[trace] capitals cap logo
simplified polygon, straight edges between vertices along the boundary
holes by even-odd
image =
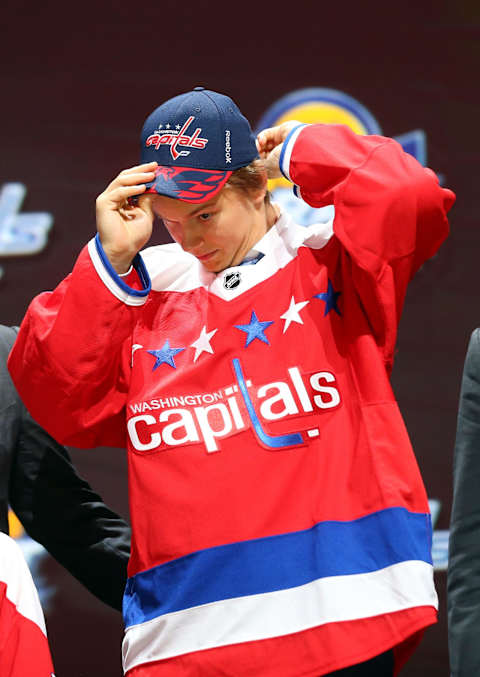
[[[194,115],[189,117],[182,126],[177,124],[174,129],[170,129],[170,124],[165,124],[165,131],[162,130],[163,125],[159,125],[158,129],[146,139],[146,147],[154,146],[157,151],[161,145],[166,145],[170,146],[170,153],[174,161],[181,157],[190,155],[190,150],[177,150],[177,146],[184,147],[189,147],[199,149],[205,149],[209,139],[200,137],[201,130],[198,126],[190,137],[186,132],[195,119]]]

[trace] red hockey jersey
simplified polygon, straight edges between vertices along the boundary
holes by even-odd
[[[53,666],[46,631],[44,618],[36,589],[29,570],[19,546],[8,536],[0,531],[0,676],[5,677],[53,677]]]
[[[435,252],[448,233],[447,213],[455,197],[393,140],[375,136],[357,136],[344,126],[312,125],[295,128],[283,146],[280,166],[300,197],[314,207],[333,204],[336,218],[330,223],[299,227],[284,213],[255,247],[258,263],[211,273],[176,244],[149,248],[135,258],[135,270],[126,279],[115,274],[96,237],[81,254],[71,275],[54,291],[35,298],[26,316],[9,362],[14,381],[33,416],[63,443],[84,447],[128,444],[130,500],[133,540],[124,607],[126,631],[123,647],[124,667],[129,676],[231,675],[237,677],[314,677],[369,658],[406,641],[435,620],[437,604],[430,551],[431,529],[427,498],[407,434],[389,383],[396,334],[407,284],[418,267]]]

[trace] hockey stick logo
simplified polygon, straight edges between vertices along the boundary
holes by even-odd
[[[255,433],[260,441],[266,446],[272,449],[280,449],[288,447],[304,445],[304,440],[300,432],[274,436],[267,434],[263,429],[259,418],[256,412],[249,394],[240,362],[239,358],[234,358],[232,361],[239,388]]]

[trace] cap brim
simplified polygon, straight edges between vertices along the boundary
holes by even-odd
[[[146,193],[154,193],[192,203],[201,203],[212,199],[223,187],[231,175],[232,171],[198,169],[185,167],[179,167],[159,166],[155,171],[155,179],[147,184]]]

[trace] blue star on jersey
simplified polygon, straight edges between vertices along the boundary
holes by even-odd
[[[333,285],[330,279],[328,279],[328,283],[327,292],[325,292],[314,295],[314,297],[318,298],[324,301],[326,305],[325,306],[324,317],[333,309],[340,317],[341,313],[337,305],[337,300],[341,293],[334,290]]]
[[[268,345],[270,345],[268,340],[264,333],[267,327],[274,323],[271,321],[260,322],[258,319],[254,310],[252,310],[250,322],[249,324],[241,325],[233,325],[238,329],[247,333],[247,335],[245,347],[248,347],[251,342],[255,339],[258,339]]]
[[[178,353],[186,349],[184,348],[171,348],[169,342],[168,338],[160,350],[148,350],[147,352],[154,356],[156,360],[154,365],[152,371],[156,370],[161,364],[165,363],[176,369],[176,367],[173,357]]]
[[[249,324],[233,325],[239,330],[246,333],[245,349],[256,339],[270,346],[270,342],[264,333],[275,321],[260,321],[252,308]],[[156,370],[161,364],[167,364],[172,368],[177,369],[174,359],[175,355],[185,350],[185,347],[174,348],[170,346],[169,339],[166,340],[162,348],[158,350],[147,350],[155,359],[152,371]],[[333,309],[341,317],[337,301],[342,292],[335,290],[332,283],[328,278],[327,291],[316,294],[312,298],[318,298],[325,303],[324,317]],[[201,331],[200,336],[189,346],[196,349],[193,359],[194,364],[203,352],[215,353],[210,344],[211,337],[218,332],[218,328],[208,332],[205,325]],[[280,316],[285,322],[283,333],[287,330],[291,322],[303,323],[299,313],[310,301],[296,302],[292,295],[288,310]],[[135,350],[142,347],[139,343],[133,347],[132,358]]]

